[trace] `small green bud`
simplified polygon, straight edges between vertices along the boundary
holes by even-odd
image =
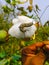
[[[6,40],[5,39],[7,35],[7,32],[4,30],[0,30],[0,41]]]

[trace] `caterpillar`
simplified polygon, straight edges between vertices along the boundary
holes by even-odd
[[[25,32],[27,31],[23,29],[25,28],[23,27],[29,27],[33,25],[33,22],[29,22],[31,23],[22,23],[19,27],[20,31]]]

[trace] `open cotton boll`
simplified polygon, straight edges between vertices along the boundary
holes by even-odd
[[[20,38],[24,38],[24,33],[21,32],[19,28],[19,25],[21,24],[17,24],[13,25],[9,30],[8,33],[13,37]]]
[[[22,16],[24,15],[20,16],[17,17],[20,22],[25,23],[35,22],[34,19],[30,18],[26,16]]]
[[[17,16],[17,18],[14,18],[12,21],[12,22],[14,25],[9,29],[8,33],[12,36],[18,38],[22,38],[31,37],[31,36],[35,34],[33,33],[35,33],[37,29],[35,25],[29,26],[31,27],[24,27],[24,30],[26,30],[26,32],[22,32],[19,27],[21,24],[27,23],[31,23],[32,21],[33,24],[37,23],[34,21],[34,19],[26,17],[27,16]]]
[[[32,27],[28,27],[27,31],[25,33],[25,37],[30,37],[35,34],[35,33],[37,29],[35,25],[30,26]]]
[[[19,26],[21,24],[16,24],[14,25],[10,28],[8,33],[12,36],[18,38],[27,38],[33,36],[31,35],[35,35],[34,34],[37,29],[35,25],[34,25],[30,27],[25,28],[27,31],[24,33],[20,31]],[[24,35],[25,35],[25,36],[24,37]]]
[[[17,24],[19,22],[24,23],[28,23],[33,22],[33,24],[37,23],[33,20],[35,19],[29,18],[26,16],[22,16],[24,15],[20,16],[17,16],[17,18],[14,18],[12,21],[13,24]]]
[[[16,18],[15,17],[12,21],[12,24],[17,24],[18,23],[18,19]]]

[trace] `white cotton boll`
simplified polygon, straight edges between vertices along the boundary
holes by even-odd
[[[28,18],[28,17],[21,15],[23,16],[18,16],[18,20],[23,23],[29,23],[35,20],[31,19],[33,18]]]
[[[21,32],[19,28],[19,24],[17,24],[13,25],[9,30],[8,33],[12,36],[18,38],[24,38],[24,33]]]
[[[22,16],[24,15],[20,16],[17,16],[17,18],[14,18],[12,21],[13,24],[15,24],[19,22],[24,23],[28,23],[33,22],[34,25],[36,23],[34,19],[30,18],[29,18],[26,16]]]
[[[35,25],[33,25],[26,30],[29,30],[25,32],[25,37],[32,37],[30,36],[34,35],[34,33],[35,33],[37,29]]]
[[[15,17],[12,21],[13,24],[17,24],[18,23],[18,19],[16,18]]]
[[[34,19],[32,19],[33,24],[35,24],[36,23]]]
[[[31,37],[31,36],[35,34],[33,33],[35,33],[37,29],[35,25],[29,26],[31,27],[27,27],[23,28],[27,31],[23,33],[24,32],[20,31],[19,26],[23,23],[28,23],[33,22],[33,24],[37,23],[34,21],[34,19],[26,17],[27,16],[17,16],[17,18],[14,18],[12,21],[12,22],[14,25],[9,29],[8,33],[12,36],[18,38],[22,38]],[[24,35],[25,35],[25,36],[24,37]]]

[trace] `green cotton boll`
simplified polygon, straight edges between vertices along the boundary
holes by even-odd
[[[4,30],[0,30],[0,41],[6,40],[5,39],[7,35],[7,32]]]
[[[49,62],[47,60],[44,65],[49,65]]]

